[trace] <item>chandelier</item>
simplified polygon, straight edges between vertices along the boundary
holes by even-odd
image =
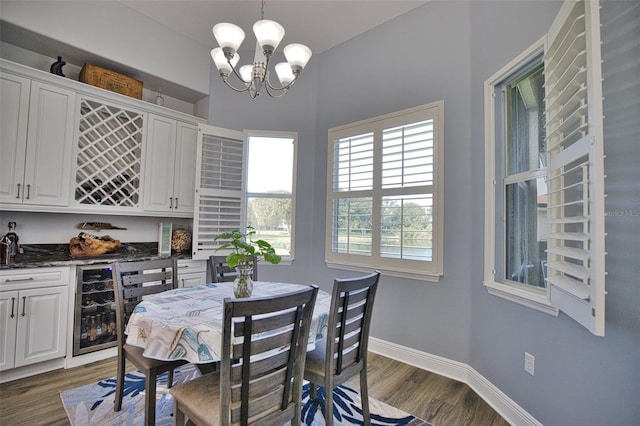
[[[276,22],[264,19],[264,0],[262,0],[261,19],[253,25],[253,30],[257,40],[257,44],[253,64],[243,66],[238,69],[239,56],[237,52],[245,37],[245,32],[238,26],[227,22],[215,24],[212,29],[213,34],[219,46],[211,50],[211,56],[225,84],[237,92],[247,92],[252,99],[257,98],[263,86],[270,97],[281,98],[296,81],[312,55],[311,51],[307,46],[295,43],[287,45],[283,50],[287,62],[278,63],[275,67],[275,71],[281,85],[273,85],[270,80],[269,66],[272,56],[285,34],[284,28]],[[241,87],[236,87],[228,80],[232,72],[239,80]]]

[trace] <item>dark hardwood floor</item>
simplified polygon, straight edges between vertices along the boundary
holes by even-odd
[[[490,426],[508,426],[507,422],[465,384],[371,353],[369,359],[368,379],[370,396],[428,421],[437,426]],[[24,425],[69,425],[59,394],[63,391],[116,375],[115,358],[71,369],[55,371],[6,383],[0,384],[0,426]],[[356,389],[360,386],[356,378],[346,384]]]

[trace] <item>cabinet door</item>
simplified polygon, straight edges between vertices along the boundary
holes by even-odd
[[[178,122],[177,129],[177,142],[175,159],[174,204],[174,210],[183,213],[193,214],[195,187],[196,151],[197,147],[197,126],[186,123]]]
[[[23,203],[28,204],[51,205],[64,206],[69,204],[73,127],[75,103],[75,92],[33,81],[31,89],[23,195]]]
[[[0,370],[4,370],[13,368],[15,364],[15,346],[18,300],[18,291],[9,291],[7,292],[0,292]]]
[[[200,260],[178,260],[178,269],[179,287],[193,287],[206,284],[207,266],[207,262]]]
[[[0,78],[0,203],[22,203],[22,189],[18,194],[18,185],[22,186],[24,178],[24,171],[27,137],[27,131],[29,108],[30,80],[10,74],[3,73]]]
[[[176,121],[149,113],[146,160],[145,165],[145,178],[144,209],[152,211],[172,211],[174,200],[173,190],[174,180],[174,171],[176,139]]]
[[[206,273],[201,273],[197,274],[188,274],[181,276],[179,280],[181,287],[194,287],[206,284]]]
[[[68,287],[50,287],[38,289],[24,290],[19,291],[19,302],[15,366],[18,367],[65,356],[66,342],[68,295]]]

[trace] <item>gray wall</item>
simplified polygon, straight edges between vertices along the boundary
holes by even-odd
[[[638,122],[628,115],[638,116],[638,9],[633,2],[603,3],[603,23],[624,8],[635,16],[635,27],[626,25],[631,52],[603,45],[607,123],[605,127],[608,207],[624,213],[607,220],[607,317],[605,338],[596,337],[563,314],[556,318],[487,294],[482,284],[483,271],[484,163],[483,81],[546,33],[561,4],[556,1],[434,1],[313,58],[297,86],[282,100],[260,99],[252,102],[222,86],[215,71],[212,75],[210,113],[211,124],[238,129],[297,130],[300,134],[296,226],[296,260],[292,266],[266,271],[274,278],[314,282],[327,290],[335,276],[352,276],[358,273],[329,269],[324,264],[327,128],[442,99],[445,103],[445,277],[438,283],[383,277],[375,311],[372,336],[470,365],[545,425],[633,425],[639,421],[640,370],[637,364],[640,354],[640,292],[638,267],[640,210]],[[525,350],[537,358],[534,378],[522,371]],[[623,95],[626,108],[614,108]],[[611,30],[605,25],[603,33],[605,43]]]

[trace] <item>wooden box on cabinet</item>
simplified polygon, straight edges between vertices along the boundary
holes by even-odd
[[[109,70],[90,64],[85,64],[81,70],[79,80],[84,83],[138,99],[142,99],[143,86],[143,82],[116,72]]]

